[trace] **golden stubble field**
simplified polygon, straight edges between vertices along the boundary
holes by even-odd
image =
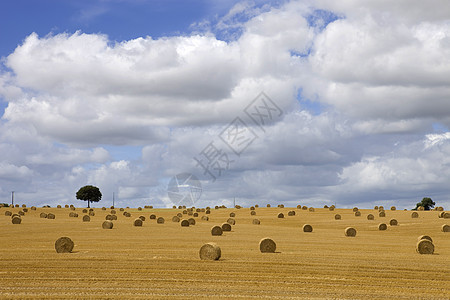
[[[225,299],[247,298],[290,299],[450,299],[450,232],[441,232],[441,225],[450,223],[450,219],[438,218],[437,211],[421,211],[417,219],[411,218],[411,211],[386,211],[386,217],[378,217],[378,210],[360,209],[362,216],[356,217],[351,209],[337,209],[333,211],[317,207],[314,212],[293,208],[256,208],[256,216],[250,216],[250,208],[234,209],[212,209],[207,222],[200,218],[206,213],[199,213],[194,226],[184,227],[172,221],[172,217],[183,210],[175,209],[125,209],[133,215],[127,218],[116,208],[118,219],[111,230],[102,229],[102,224],[110,210],[95,209],[95,213],[90,222],[82,222],[82,208],[76,208],[79,218],[69,218],[70,209],[64,208],[38,208],[25,214],[21,224],[12,224],[11,217],[5,215],[6,209],[16,213],[22,208],[0,208],[0,264],[0,299],[29,299],[33,298],[66,299],[108,298],[123,299],[173,298],[186,299],[216,298]],[[216,242],[222,250],[222,258],[216,262],[199,260],[199,249],[206,242]],[[415,250],[418,235],[430,235],[433,239],[436,252],[432,255],[419,255]],[[236,212],[236,224],[221,236],[212,236],[210,230],[213,225],[220,225],[228,220],[230,212]],[[54,242],[61,236],[69,237],[76,243],[72,253],[55,253]],[[277,244],[277,253],[260,253],[258,243],[263,237],[271,237]],[[349,226],[357,228],[357,237],[345,237],[344,229]],[[133,227],[133,220],[141,215],[147,217],[142,227]],[[149,219],[150,214],[165,217],[164,225]],[[41,212],[52,212],[57,216],[54,220],[39,217]],[[304,233],[301,227],[310,223],[314,232]],[[382,222],[388,224],[387,231],[379,231],[377,225]],[[388,226],[391,218],[398,219],[399,226]],[[375,220],[370,221],[365,217],[370,213],[375,215]],[[262,222],[259,226],[251,223],[256,217]],[[289,210],[295,210],[296,216],[287,216]],[[279,212],[286,214],[284,219],[276,218]],[[333,219],[336,212],[342,216],[341,220]]]

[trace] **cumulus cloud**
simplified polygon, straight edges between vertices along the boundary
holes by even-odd
[[[200,178],[204,188],[200,205],[231,204],[235,197],[243,204],[277,203],[314,205],[333,204],[350,207],[356,204],[367,207],[375,203],[410,206],[426,195],[449,205],[445,195],[449,192],[446,183],[450,176],[445,167],[448,163],[448,132],[433,133],[434,124],[450,127],[450,31],[448,7],[444,1],[338,1],[319,0],[315,1],[290,1],[279,4],[239,2],[222,19],[205,21],[193,35],[153,38],[148,36],[125,41],[110,41],[106,35],[77,32],[40,37],[33,33],[5,59],[0,72],[0,97],[8,104],[2,119],[0,137],[0,192],[5,198],[13,183],[29,193],[21,197],[30,201],[36,193],[46,201],[72,201],[77,188],[85,184],[97,184],[103,191],[107,200],[114,191],[120,204],[142,206],[152,203],[171,206],[165,189],[170,178],[178,173],[191,172]],[[245,108],[263,90],[283,111],[282,116],[262,130],[245,115]],[[218,136],[236,117],[242,118],[257,135],[255,141],[238,157]],[[212,142],[231,157],[230,165],[218,179],[212,181],[194,159]],[[112,145],[117,147],[131,145],[141,150],[139,157],[116,157],[108,148]]]

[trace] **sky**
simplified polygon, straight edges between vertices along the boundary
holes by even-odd
[[[13,190],[15,203],[40,206],[63,204],[86,205],[75,198],[76,190],[85,185],[96,185],[104,196],[94,207],[115,205],[135,207],[149,205],[164,207],[181,204],[199,207],[237,204],[245,206],[271,204],[350,207],[371,208],[376,205],[411,209],[424,197],[431,197],[438,206],[450,207],[450,5],[447,0],[418,1],[414,0],[383,1],[373,0],[226,1],[222,0],[95,0],[89,1],[18,0],[0,2],[0,202],[10,203]]]

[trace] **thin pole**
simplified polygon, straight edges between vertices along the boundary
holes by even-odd
[[[14,206],[14,191],[12,191],[11,194],[11,198],[12,206]]]
[[[113,193],[113,207],[114,205],[115,198],[114,195],[114,191]]]

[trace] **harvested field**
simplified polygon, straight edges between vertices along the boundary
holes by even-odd
[[[233,209],[217,209],[208,214],[209,221],[198,219],[195,226],[183,229],[178,222],[148,223],[137,231],[128,218],[119,213],[112,229],[104,230],[101,226],[109,212],[98,208],[88,222],[68,216],[70,209],[45,208],[45,212],[55,214],[55,220],[40,219],[41,207],[26,213],[20,225],[12,225],[11,216],[4,216],[7,210],[17,213],[19,208],[0,208],[0,222],[3,232],[0,238],[0,249],[2,256],[0,298],[15,299],[45,298],[50,299],[96,298],[123,299],[173,298],[192,299],[206,298],[329,299],[409,299],[413,298],[450,299],[450,270],[446,267],[450,262],[450,233],[441,230],[445,221],[432,211],[421,211],[418,218],[411,218],[411,211],[395,210],[386,211],[386,217],[398,219],[398,224],[385,231],[378,231],[379,216],[375,216],[375,222],[354,215],[353,209],[340,209],[316,208],[314,213],[304,210],[296,210],[296,215],[288,218],[277,219],[278,208],[258,207],[259,226],[253,226],[254,217],[247,213],[238,214],[231,232],[225,232],[220,236],[211,236],[211,225],[225,223]],[[217,261],[200,260],[199,249],[211,241],[221,248],[221,258]],[[433,238],[434,255],[421,255],[415,251],[419,235],[427,235]],[[75,244],[71,253],[56,253],[55,242],[59,237],[69,237]],[[259,241],[267,236],[276,241],[276,253],[260,253]],[[152,209],[151,213],[169,220],[183,210],[175,209]],[[345,237],[346,227],[356,228],[357,235],[351,238]],[[315,229],[311,233],[303,234],[302,227],[306,222]],[[141,213],[131,207],[128,211],[135,218]],[[343,217],[338,223],[334,219],[336,212]],[[359,209],[364,216],[374,210]]]

